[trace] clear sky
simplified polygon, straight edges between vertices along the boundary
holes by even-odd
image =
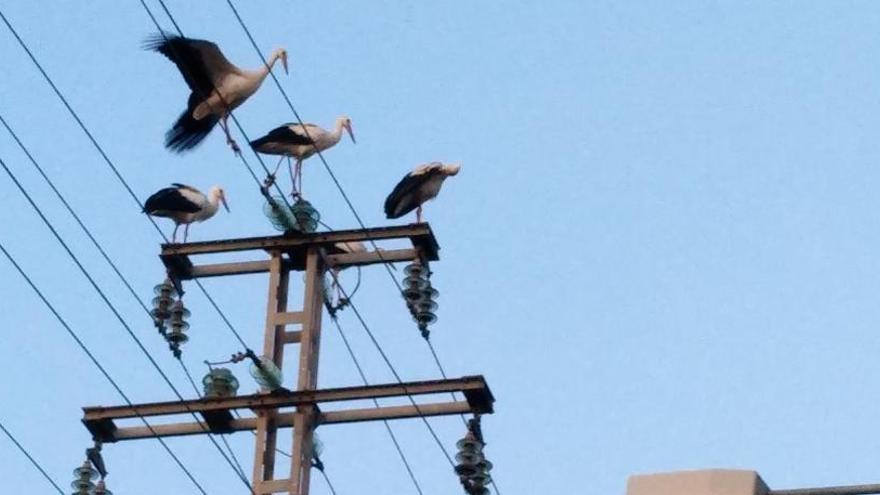
[[[265,54],[282,45],[290,51],[291,75],[280,79],[304,118],[328,127],[340,113],[351,116],[358,143],[343,142],[325,154],[367,224],[383,226],[382,200],[405,171],[429,160],[460,161],[464,168],[425,211],[443,249],[433,279],[442,296],[433,339],[450,375],[485,374],[497,399],[496,413],[483,421],[501,493],[623,493],[628,474],[705,467],[756,468],[773,488],[877,482],[875,447],[880,443],[877,392],[880,298],[879,98],[880,4],[868,1],[555,1],[315,2],[268,0],[236,3]],[[0,6],[142,199],[170,182],[225,186],[232,210],[192,229],[192,240],[271,234],[255,185],[217,130],[193,153],[175,157],[162,148],[163,133],[184,107],[188,91],[172,63],[139,47],[155,29],[137,0],[27,2],[2,0]],[[67,485],[89,442],[79,407],[122,402],[7,263],[0,259],[0,290],[5,326],[1,343],[0,418],[59,482]],[[0,109],[145,299],[163,276],[157,236],[6,29],[0,27]],[[174,398],[7,178],[0,176],[0,238],[136,402]],[[328,473],[341,494],[415,492],[380,423],[321,427]],[[0,151],[181,390],[187,383],[148,320],[58,203],[5,132],[0,132]],[[432,379],[438,372],[383,269],[367,268],[356,303],[405,379]],[[154,440],[106,446],[110,488],[119,494],[198,493]],[[187,35],[217,41],[230,60],[245,68],[261,63],[224,2],[166,2]],[[252,348],[260,345],[265,303],[264,275],[205,282]],[[419,420],[393,423],[427,495],[460,491],[446,461]],[[187,301],[194,315],[184,359],[201,376],[203,359],[220,359],[240,349],[203,297],[193,290]],[[204,437],[169,441],[212,495],[246,493]],[[252,139],[293,117],[269,82],[236,113]],[[318,160],[310,160],[304,170],[306,192],[332,226],[357,226]],[[10,443],[0,437],[0,476],[8,490],[50,494],[50,488]],[[326,326],[320,378],[321,386],[355,385],[359,380],[334,328]],[[351,314],[340,319],[373,383],[394,380]],[[464,431],[457,417],[432,420],[449,449]],[[252,438],[239,432],[230,440],[250,473]],[[243,367],[235,369],[247,393],[256,388]],[[330,493],[317,477],[313,493]]]

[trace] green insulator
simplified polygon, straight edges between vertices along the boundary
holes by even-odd
[[[404,269],[406,276],[403,280],[403,289],[402,294],[408,303],[414,303],[423,297],[423,291],[429,287],[429,282],[427,277],[428,273],[426,269],[421,263],[414,262],[407,265]]]
[[[168,278],[164,282],[154,287],[154,292],[157,296],[152,300],[153,308],[150,313],[160,324],[170,317],[170,308],[177,293],[173,285]]]
[[[95,487],[94,481],[98,476],[98,472],[92,468],[89,461],[85,461],[82,466],[76,468],[73,472],[75,479],[70,485],[73,489],[78,490],[71,495],[91,495]]]
[[[214,368],[203,378],[204,392],[205,397],[232,397],[236,395],[239,387],[239,382],[230,370],[225,368]]]
[[[478,469],[478,465],[483,459],[482,455],[478,452],[469,452],[463,451],[456,454],[455,459],[459,464],[463,465],[474,466],[475,469]]]
[[[422,292],[422,299],[428,299],[432,301],[436,301],[439,296],[439,291],[433,288],[429,283],[428,287],[424,288]]]
[[[177,294],[176,290],[173,284],[170,280],[166,278],[161,284],[154,286],[154,293],[158,296],[175,297]]]
[[[320,214],[309,202],[300,198],[291,206],[291,211],[295,221],[294,230],[304,233],[310,233],[316,231],[320,218]]]
[[[179,358],[181,354],[180,345],[185,343],[190,339],[185,333],[191,325],[184,320],[190,316],[190,312],[184,306],[182,300],[177,300],[171,305],[169,323],[170,330],[166,331],[165,338],[174,356]]]
[[[249,368],[249,372],[259,385],[269,390],[275,390],[281,387],[283,380],[283,375],[281,371],[272,360],[265,356],[258,357],[259,365],[253,361]]]
[[[404,273],[409,276],[413,276],[427,279],[428,271],[425,266],[418,262],[414,262],[407,265],[404,269]]]
[[[420,299],[415,305],[417,312],[435,312],[438,308],[438,304],[430,299]]]
[[[273,196],[265,203],[263,209],[264,213],[270,221],[275,229],[282,232],[288,231],[295,228],[296,221],[291,210],[287,206],[283,197],[277,196]]]
[[[478,486],[483,486],[487,484],[491,481],[491,476],[487,473],[478,471],[478,472],[468,477],[471,482]]]
[[[456,447],[463,452],[481,452],[483,447],[482,443],[478,441],[474,435],[469,432],[465,437],[461,439],[456,443]]]

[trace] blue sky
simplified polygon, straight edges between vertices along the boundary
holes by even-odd
[[[450,375],[485,374],[496,397],[496,414],[484,420],[488,454],[503,494],[570,490],[621,494],[629,474],[701,467],[756,468],[773,488],[875,482],[877,347],[880,223],[877,70],[880,5],[866,1],[706,1],[402,2],[307,2],[272,1],[236,3],[265,54],[283,45],[290,53],[291,74],[280,79],[303,118],[328,127],[340,113],[351,116],[358,143],[343,142],[325,154],[367,225],[384,225],[381,202],[403,173],[426,160],[460,161],[464,168],[425,211],[442,247],[433,282],[442,294],[433,338]],[[192,240],[271,234],[252,180],[216,131],[190,155],[172,156],[161,147],[164,132],[182,110],[188,93],[174,66],[139,47],[155,29],[137,1],[0,2],[8,17],[142,199],[170,182],[225,186],[232,211],[191,229]],[[121,402],[5,260],[0,267],[6,338],[1,343],[0,417],[57,480],[66,485],[90,439],[79,421],[81,406]],[[0,87],[1,111],[145,299],[162,277],[157,236],[5,28],[0,35],[5,70]],[[0,179],[0,237],[135,401],[167,400],[171,394],[11,184]],[[415,493],[381,424],[322,427],[327,469],[339,493]],[[7,134],[0,132],[0,156],[15,171],[178,386],[185,391],[186,382],[140,309],[51,194]],[[382,268],[367,269],[356,303],[405,379],[427,379],[438,372]],[[107,445],[110,487],[118,493],[197,493],[155,441]],[[259,59],[224,2],[166,2],[187,35],[217,41],[231,62],[257,68]],[[261,342],[265,277],[250,276],[205,283],[253,348]],[[440,451],[417,420],[393,423],[427,495],[460,490]],[[240,350],[203,297],[191,290],[192,328],[184,356],[191,368]],[[183,438],[169,442],[212,495],[244,492],[207,439]],[[319,162],[312,160],[304,168],[306,193],[334,228],[357,226]],[[293,117],[269,82],[236,113],[252,139]],[[334,328],[326,326],[320,380],[322,386],[354,385],[359,381]],[[5,439],[0,474],[10,488],[50,492],[39,476]],[[394,380],[351,314],[340,319],[373,383]],[[464,433],[456,417],[433,420],[448,448]],[[240,432],[229,439],[250,471],[251,436]],[[247,392],[254,387],[243,368],[235,370]],[[313,493],[330,493],[320,479],[314,479]]]

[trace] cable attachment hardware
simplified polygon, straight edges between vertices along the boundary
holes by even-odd
[[[112,492],[106,488],[105,479],[107,473],[101,453],[101,443],[96,441],[94,447],[86,449],[86,458],[81,466],[77,468],[73,471],[74,481],[69,485],[75,490],[71,495],[112,495]]]
[[[250,358],[252,362],[249,368],[249,372],[254,379],[260,386],[270,391],[274,391],[282,388],[283,378],[282,372],[272,359],[266,356],[258,356],[250,349],[246,350],[245,357]]]
[[[311,432],[313,436],[312,440],[311,459],[311,466],[323,472],[325,468],[324,464],[320,457],[324,450],[324,444],[321,440],[316,431]]]
[[[157,296],[152,299],[153,308],[150,313],[154,320],[154,324],[162,336],[165,337],[167,332],[166,322],[170,317],[170,309],[177,294],[177,292],[171,280],[167,277],[162,283],[154,287],[154,292]]]
[[[403,281],[404,288],[402,293],[412,317],[417,324],[422,337],[428,340],[430,334],[428,327],[437,321],[436,311],[438,307],[436,300],[440,292],[433,288],[430,281],[431,273],[428,267],[416,261],[403,268],[406,275]]]
[[[491,462],[486,460],[483,451],[484,445],[480,424],[480,416],[468,421],[468,430],[465,436],[455,444],[459,451],[455,457],[457,463],[455,470],[465,491],[469,495],[489,495],[489,490],[486,486],[492,481],[489,473],[493,466]]]
[[[190,325],[186,320],[190,315],[190,311],[184,307],[183,301],[179,299],[171,305],[169,322],[170,330],[165,337],[170,349],[175,357],[179,359],[181,355],[180,345],[186,343],[190,338],[184,333],[189,329]]]

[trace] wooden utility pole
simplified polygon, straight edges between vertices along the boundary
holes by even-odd
[[[175,284],[195,278],[261,273],[270,274],[263,349],[263,354],[282,370],[287,345],[299,345],[297,381],[286,384],[286,388],[249,395],[142,404],[126,406],[84,408],[84,423],[97,441],[108,442],[158,437],[204,434],[225,434],[245,430],[256,431],[252,489],[256,495],[279,493],[305,495],[309,493],[314,428],[326,424],[423,417],[467,413],[484,414],[493,412],[494,398],[481,375],[462,378],[327,389],[317,389],[317,381],[324,294],[323,282],[326,269],[416,260],[426,263],[437,260],[438,245],[427,223],[404,226],[163,245],[160,256]],[[460,391],[466,400],[370,408],[354,408],[321,412],[320,404],[387,397],[425,395]],[[287,477],[277,477],[275,455],[279,430],[293,427],[292,456]],[[251,261],[194,265],[191,256],[232,252],[258,252],[262,259]],[[338,247],[339,243],[381,241],[406,240],[410,246],[400,249],[347,253]],[[151,427],[116,424],[139,417],[146,418],[198,413],[202,421],[183,423],[163,423]],[[305,272],[301,310],[288,311],[290,271]],[[232,410],[242,411],[250,417],[234,418]]]

